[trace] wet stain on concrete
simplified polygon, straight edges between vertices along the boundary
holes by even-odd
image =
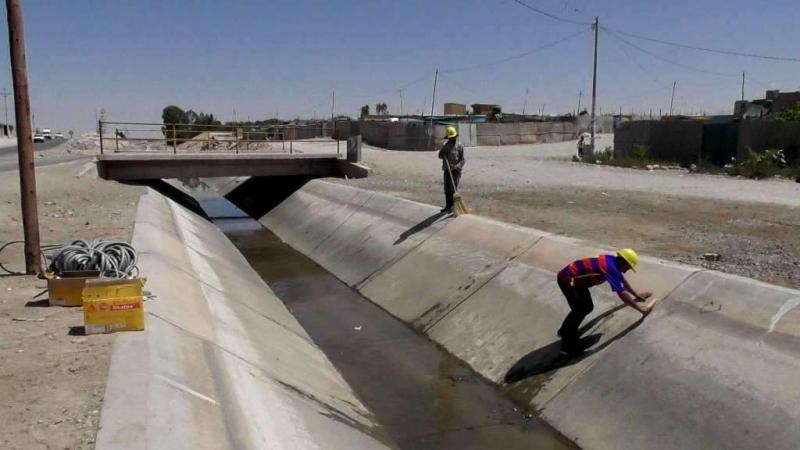
[[[574,444],[528,412],[520,409],[464,364],[444,351],[431,341],[364,298],[309,259],[282,242],[269,230],[235,226],[228,223],[224,231],[273,290],[284,302],[315,342],[326,354],[366,406],[373,412],[397,447],[411,449],[553,449],[576,448]]]

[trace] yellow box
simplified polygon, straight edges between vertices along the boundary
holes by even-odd
[[[60,278],[56,278],[53,276],[48,276],[47,281],[49,304],[52,306],[64,306],[71,307],[82,306],[83,302],[83,289],[87,280],[93,280],[98,278],[99,272],[92,273],[87,271],[68,274],[64,277]]]
[[[87,281],[83,290],[84,322],[85,331],[86,335],[124,331],[144,330],[144,316],[142,290],[144,279],[138,278],[127,280],[93,280]]]

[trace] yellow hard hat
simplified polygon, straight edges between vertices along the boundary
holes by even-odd
[[[458,136],[458,132],[456,128],[452,126],[448,126],[446,130],[446,137],[449,139],[453,138]]]
[[[617,256],[622,258],[630,265],[631,269],[635,271],[635,269],[639,259],[637,253],[633,249],[629,248],[625,248],[617,251]]]

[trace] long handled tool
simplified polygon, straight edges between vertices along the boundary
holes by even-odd
[[[444,159],[454,193],[453,196],[454,203],[453,207],[454,215],[457,216],[464,214],[468,214],[468,211],[464,203],[460,194],[457,190],[451,170],[449,162],[446,157]]]

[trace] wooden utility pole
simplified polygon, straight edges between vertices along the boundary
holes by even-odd
[[[669,116],[672,116],[673,112],[673,106],[675,93],[676,85],[677,82],[674,82],[673,85],[672,93],[671,97],[669,113]]]
[[[12,72],[18,145],[18,154],[24,241],[25,265],[27,274],[35,274],[41,272],[40,261],[40,242],[38,218],[35,171],[33,156],[32,133],[30,119],[30,109],[24,39],[24,31],[21,5],[19,0],[6,0],[7,17],[9,37],[10,55]]]
[[[576,118],[579,114],[580,116],[580,111],[582,95],[582,91],[579,91],[578,99],[578,103],[576,113]]]
[[[593,152],[595,149],[596,119],[596,99],[597,77],[598,53],[599,25],[599,17],[596,17],[593,27],[594,29],[594,55],[593,68],[592,91],[591,123],[590,127],[591,139],[590,141],[592,150]]]

